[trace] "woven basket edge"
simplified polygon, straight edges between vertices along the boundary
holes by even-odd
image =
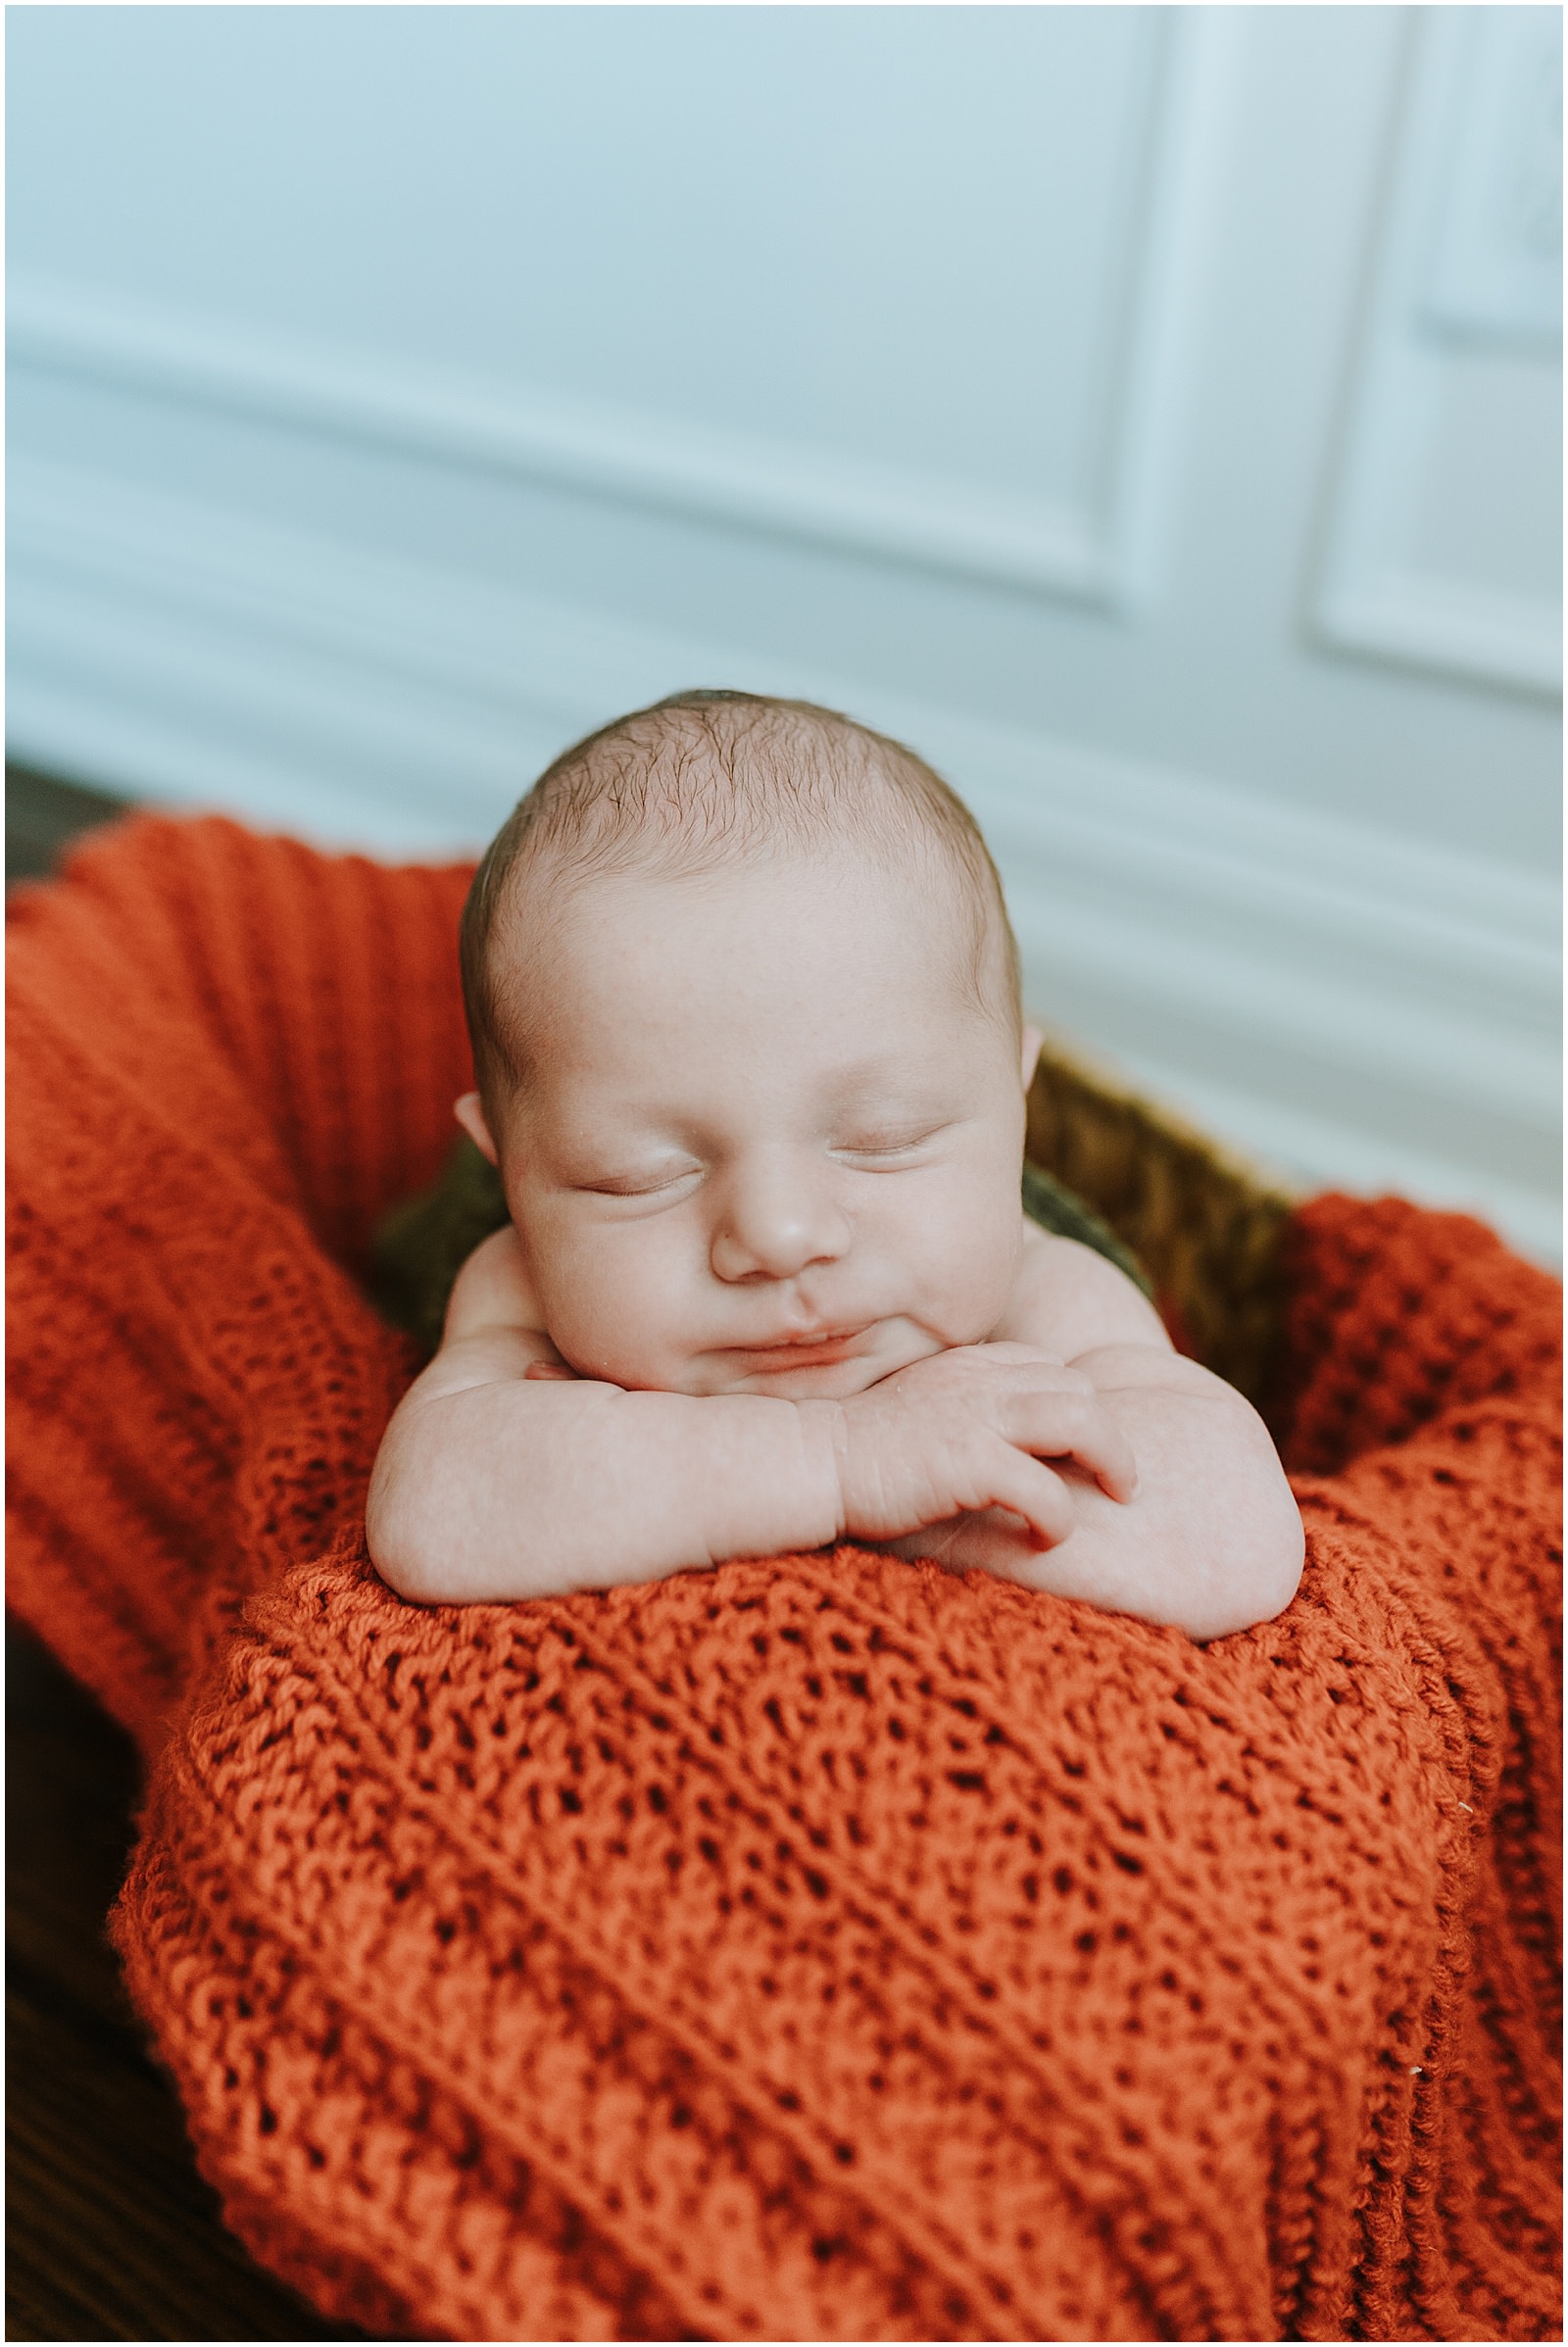
[[[1076,1039],[1070,1041],[1046,1022],[1030,1017],[1043,1039],[1031,1080],[1031,1090],[1042,1066],[1055,1066],[1088,1089],[1144,1119],[1162,1136],[1207,1161],[1215,1171],[1253,1195],[1259,1203],[1271,1203],[1292,1212],[1312,1194],[1306,1185],[1294,1183],[1278,1169],[1251,1157],[1240,1146],[1216,1140],[1190,1116],[1127,1075],[1109,1056],[1086,1050]]]

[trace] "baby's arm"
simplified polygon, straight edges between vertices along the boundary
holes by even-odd
[[[442,1348],[396,1411],[375,1465],[366,1514],[370,1554],[383,1577],[404,1595],[426,1603],[507,1599],[649,1580],[732,1557],[813,1549],[845,1536],[882,1540],[1000,1504],[1015,1512],[1041,1540],[1060,1538],[1073,1521],[1073,1496],[1032,1451],[1074,1457],[1115,1492],[1130,1490],[1134,1474],[1122,1434],[1082,1378],[1006,1345],[935,1354],[847,1402],[629,1391],[572,1374],[543,1333],[515,1235],[507,1228],[475,1250],[454,1288]]]
[[[367,1507],[367,1537],[376,1569],[404,1595],[426,1603],[504,1599],[642,1581],[727,1555],[817,1546],[838,1535],[836,1481],[828,1433],[787,1402],[747,1395],[701,1401],[659,1393],[635,1393],[572,1375],[542,1331],[514,1233],[508,1227],[484,1243],[463,1268],[452,1294],[441,1349],[395,1412],[376,1462]]]
[[[1116,1505],[1069,1464],[1060,1471],[1073,1483],[1077,1518],[1068,1536],[1045,1552],[1026,1531],[994,1510],[925,1529],[895,1543],[900,1554],[930,1556],[955,1567],[982,1566],[1041,1589],[1183,1629],[1195,1638],[1208,1639],[1273,1618],[1295,1594],[1303,1560],[1303,1527],[1272,1442],[1256,1413],[1234,1388],[1175,1352],[1155,1313],[1129,1281],[1092,1249],[1030,1229],[1014,1296],[996,1338],[1054,1352],[1085,1377],[1127,1437],[1138,1466],[1139,1488],[1130,1504]]]

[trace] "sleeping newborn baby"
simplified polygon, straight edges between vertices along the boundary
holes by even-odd
[[[557,759],[489,847],[464,911],[463,969],[478,1087],[457,1115],[502,1175],[512,1222],[477,1248],[457,1279],[440,1350],[396,1411],[377,1460],[367,1512],[371,1557],[392,1588],[419,1602],[501,1600],[587,1589],[849,1540],[1008,1578],[1211,1638],[1274,1616],[1294,1594],[1302,1561],[1302,1526],[1266,1430],[1237,1392],[1178,1354],[1139,1291],[1099,1253],[1026,1223],[1019,1204],[1026,1091],[1040,1038],[1021,1023],[1017,959],[997,875],[975,824],[950,789],[909,751],[823,709],[740,695],[688,694],[615,722]]]

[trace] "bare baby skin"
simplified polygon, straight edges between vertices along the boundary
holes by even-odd
[[[367,1510],[370,1554],[390,1586],[418,1602],[497,1601],[589,1589],[851,1540],[1004,1577],[1211,1638],[1273,1617],[1295,1592],[1302,1561],[1302,1527],[1266,1429],[1237,1392],[1174,1351],[1157,1317],[1129,1280],[1095,1252],[1028,1225],[1018,1206],[1026,1088],[1038,1043],[977,986],[961,892],[849,838],[830,847],[791,842],[704,870],[598,870],[512,907],[493,945],[501,999],[526,1006],[524,1072],[458,1102],[458,1116],[502,1172],[512,1223],[476,1249],[455,1285],[441,1349],[395,1412],[377,1461]]]

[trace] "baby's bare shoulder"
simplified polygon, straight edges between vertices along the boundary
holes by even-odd
[[[1158,1315],[1131,1280],[1103,1256],[1081,1243],[1043,1231],[1026,1217],[1018,1271],[1004,1319],[993,1334],[994,1340],[1031,1344],[1066,1361],[1108,1345],[1141,1345],[1170,1351],[1169,1340]]]
[[[501,1330],[542,1334],[542,1318],[515,1230],[509,1223],[480,1244],[460,1270],[449,1300],[443,1336],[443,1348],[487,1330]]]
[[[401,1405],[400,1414],[473,1387],[512,1383],[536,1377],[572,1377],[548,1336],[516,1235],[510,1224],[481,1243],[461,1269],[450,1296],[441,1345]]]

